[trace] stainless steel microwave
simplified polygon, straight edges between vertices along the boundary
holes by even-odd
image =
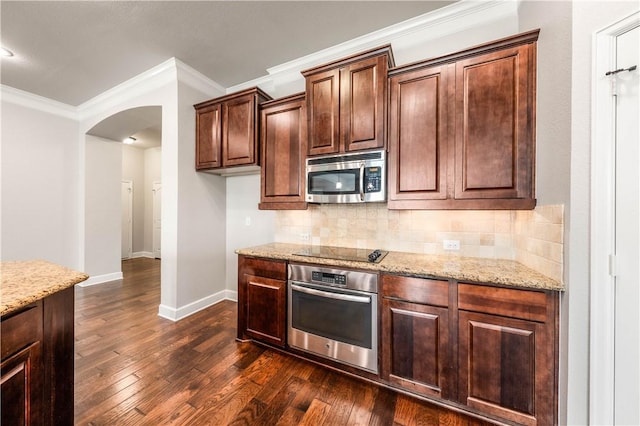
[[[386,201],[386,154],[385,150],[363,152],[317,157],[306,158],[306,201],[312,203],[351,203],[382,202]]]

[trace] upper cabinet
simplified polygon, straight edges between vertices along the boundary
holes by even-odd
[[[536,46],[539,29],[438,58],[394,69],[389,72],[390,98],[389,164],[389,209],[528,209],[535,207],[535,134]]]
[[[261,105],[261,155],[262,159],[261,176],[261,190],[260,209],[306,209],[308,204],[304,201],[305,191],[305,176],[304,169],[307,141],[307,122],[305,93],[295,95],[272,101],[266,102]]]
[[[224,174],[239,173],[258,169],[260,164],[259,157],[259,114],[258,107],[260,103],[271,99],[271,97],[256,87],[244,91],[214,99],[194,105],[196,112],[196,170]]]
[[[394,61],[391,46],[387,45],[302,72],[306,80],[306,88],[309,138],[308,156],[371,149],[385,147],[387,112],[387,70],[394,66]]]

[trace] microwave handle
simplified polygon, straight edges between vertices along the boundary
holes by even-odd
[[[365,198],[364,189],[364,178],[365,164],[363,161],[360,165],[360,199],[363,203]]]

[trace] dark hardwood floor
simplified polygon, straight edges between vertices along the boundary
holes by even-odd
[[[85,288],[76,287],[75,356],[75,424],[80,425],[278,425],[483,425],[488,424],[341,374],[305,361],[250,343],[236,343],[236,303],[225,301],[175,323],[157,316],[160,299],[160,261],[141,258],[123,262],[124,280]]]

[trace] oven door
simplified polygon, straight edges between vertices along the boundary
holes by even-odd
[[[376,373],[378,372],[377,342],[377,294],[319,286],[293,281],[289,281],[288,338],[289,346],[332,359]]]

